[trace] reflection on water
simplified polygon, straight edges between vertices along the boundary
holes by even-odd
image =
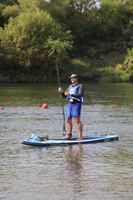
[[[82,161],[81,163],[82,157],[82,145],[79,145],[78,148],[78,150],[76,150],[76,153],[72,151],[73,146],[69,146],[67,152],[67,167],[66,167],[68,174],[68,176],[66,176],[66,179],[68,182],[67,188],[69,195],[70,196],[74,198],[76,194],[77,195],[83,190],[82,186],[81,182],[82,183],[81,175],[82,173],[81,174],[82,168]]]
[[[78,145],[66,147],[38,148],[23,148],[20,143],[21,140],[28,138],[33,134],[40,136],[49,135],[49,138],[61,138],[63,122],[62,117],[62,110],[56,107],[61,105],[59,93],[57,92],[58,84],[26,84],[10,85],[0,85],[0,107],[6,108],[0,111],[0,178],[1,182],[0,189],[0,199],[27,200],[58,199],[104,200],[118,200],[133,199],[133,168],[132,166],[133,160],[132,156],[133,152],[133,100],[133,84],[84,84],[85,90],[85,98],[82,109],[83,135],[91,135],[113,133],[119,135],[119,141],[105,143],[82,145]],[[77,126],[73,119],[73,136],[77,136]],[[48,103],[49,109],[37,109],[34,107],[41,107],[44,102]],[[112,104],[117,104],[118,106],[113,108],[108,106]],[[67,99],[64,99],[64,107],[66,108]],[[67,88],[67,84],[62,84],[63,89]],[[18,107],[12,111],[11,107]],[[94,107],[89,107],[89,105],[94,105]],[[104,107],[99,107],[99,105],[104,105]],[[23,107],[29,107],[24,110]]]

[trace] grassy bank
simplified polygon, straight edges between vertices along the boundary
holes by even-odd
[[[131,68],[132,68],[130,61],[131,60],[126,59],[126,53],[119,53],[114,51],[110,53],[102,55],[92,58],[88,58],[84,57],[80,58],[75,58],[71,60],[69,66],[67,66],[67,73],[72,74],[70,73],[75,73],[79,74],[80,78],[85,81],[89,81],[107,82],[128,82],[132,81],[132,78],[133,76]],[[128,66],[129,64],[130,66],[130,67]]]
[[[69,62],[64,61],[64,64],[59,64],[59,68],[60,78],[61,82],[67,82],[69,81],[68,77],[73,73],[77,73],[82,81],[91,82],[105,82],[103,83],[112,82],[132,82],[133,80],[133,59],[129,58],[127,58],[127,53],[120,53],[115,51],[107,54],[103,54],[93,57],[79,57],[70,59]],[[13,70],[8,73],[8,77],[5,78],[1,77],[0,83],[8,81],[6,82],[23,83],[34,83],[47,82],[45,83],[52,82],[57,82],[57,78],[56,67],[54,63],[49,70],[48,68],[47,70],[42,67],[39,69],[34,70],[27,72],[23,72],[20,70]]]

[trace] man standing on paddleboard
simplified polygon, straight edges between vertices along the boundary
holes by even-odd
[[[77,128],[79,133],[79,137],[78,140],[82,140],[82,124],[80,120],[81,109],[81,105],[83,101],[84,95],[84,89],[83,85],[78,82],[78,76],[77,74],[73,74],[68,78],[72,78],[71,79],[72,84],[68,87],[65,93],[64,93],[62,88],[60,86],[58,90],[64,98],[68,97],[69,103],[67,105],[66,115],[67,119],[67,125],[68,133],[66,137],[62,139],[72,139],[72,118],[74,117],[77,124]]]

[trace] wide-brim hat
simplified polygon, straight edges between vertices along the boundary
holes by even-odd
[[[77,74],[73,74],[68,78],[78,78],[78,75]]]

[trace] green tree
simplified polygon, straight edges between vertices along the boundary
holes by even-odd
[[[5,20],[2,15],[3,11],[5,7],[5,5],[2,5],[0,2],[0,26],[2,26],[3,28],[5,21]]]
[[[1,3],[5,5],[11,5],[18,4],[18,0],[1,0]]]
[[[42,62],[46,64],[50,61],[50,62],[56,60],[57,58],[61,60],[62,59],[66,57],[67,57],[67,53],[72,47],[72,41],[71,43],[72,38],[70,32],[71,31],[64,31],[62,27],[58,24],[56,24],[49,14],[47,12],[41,11],[38,8],[37,10],[30,12],[22,13],[18,16],[14,18],[10,18],[8,24],[4,27],[4,31],[1,27],[0,32],[1,46],[8,56],[8,58],[13,59],[18,62],[21,66],[29,67],[33,65],[38,65],[42,63]]]
[[[18,1],[21,6],[21,10],[25,12],[28,10],[34,10],[38,9],[46,11],[46,9],[48,2],[44,0],[18,0]]]
[[[47,7],[48,11],[55,20],[59,23],[66,29],[68,29],[72,31],[72,34],[74,39],[74,43],[75,49],[77,49],[76,53],[79,52],[82,54],[83,53],[82,48],[83,45],[87,43],[86,39],[90,38],[91,32],[95,32],[94,31],[90,25],[93,19],[93,23],[94,21],[94,14],[93,10],[96,9],[96,5],[97,1],[93,0],[81,0],[83,1],[75,0],[63,0],[65,1],[59,0],[51,0]]]
[[[11,5],[5,7],[5,9],[3,11],[2,16],[5,18],[9,19],[11,17],[15,17],[19,15],[20,11],[19,5],[15,4],[13,6],[9,6]]]
[[[113,41],[116,37],[120,36],[121,30],[122,32],[123,25],[123,11],[125,6],[121,0],[101,0],[101,5],[100,9],[97,10],[97,14],[99,18],[99,22],[98,31],[100,33],[99,36],[100,36],[99,38],[103,40],[103,38],[107,41]],[[127,17],[125,15],[124,17],[126,17],[125,19],[125,21]]]
[[[125,3],[130,6],[133,6],[133,1],[131,0],[126,0]]]

